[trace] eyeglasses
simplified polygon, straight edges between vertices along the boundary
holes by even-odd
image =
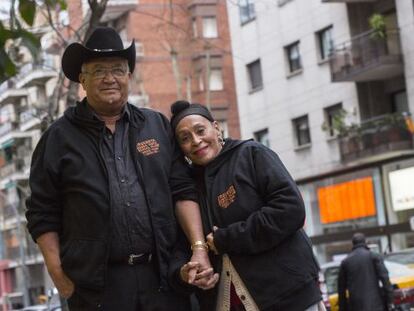
[[[102,79],[107,76],[108,73],[111,73],[112,76],[120,78],[125,76],[127,74],[127,70],[126,70],[123,68],[110,68],[112,69],[107,68],[105,69],[97,69],[93,71],[89,72],[86,71],[82,72],[82,73],[91,75],[93,79]]]

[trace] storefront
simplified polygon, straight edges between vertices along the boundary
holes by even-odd
[[[372,164],[336,172],[317,178],[300,181],[297,181],[305,202],[307,217],[305,225],[305,229],[311,237],[318,257],[321,262],[327,262],[343,256],[351,250],[351,244],[350,239],[355,232],[364,232],[368,238],[368,242],[380,252],[387,252],[414,246],[414,234],[409,226],[410,217],[414,216],[414,158],[403,159]]]

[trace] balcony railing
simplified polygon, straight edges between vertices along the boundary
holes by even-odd
[[[13,175],[25,173],[29,170],[31,162],[31,153],[27,152],[29,154],[25,155],[27,156],[17,157],[10,162],[0,168],[0,179],[6,178],[10,178],[12,174]]]
[[[54,65],[52,56],[49,55],[42,60],[43,61],[31,63],[27,63],[21,67],[18,75],[16,78],[16,87],[19,88],[33,86],[37,85],[41,85],[57,75]]]
[[[413,142],[414,124],[411,116],[403,114],[391,114],[381,116],[365,121],[358,125],[349,126],[346,131],[339,136],[339,143],[341,158],[343,162],[348,162],[355,161],[370,157],[383,155],[396,151],[413,150],[414,146]]]
[[[44,117],[48,114],[47,113],[35,108],[36,107],[32,107],[24,111],[19,114],[19,127],[20,131],[26,131],[39,125]]]
[[[109,0],[104,14],[101,19],[102,22],[106,22],[117,19],[118,18],[122,15],[126,13],[135,9],[138,3],[138,0]]]
[[[23,89],[17,89],[16,86],[16,80],[14,79],[10,79],[0,84],[0,105],[7,102],[7,103],[12,102],[18,100],[22,97],[27,96],[27,90]]]
[[[0,178],[4,178],[9,176],[17,172],[16,164],[15,162],[11,162],[11,163],[5,165],[1,167],[0,172]]]
[[[0,224],[0,229],[4,230],[9,228],[4,228],[6,220],[7,221],[14,221],[11,227],[15,228],[17,221],[17,216],[19,216],[21,222],[24,218],[25,212],[24,204],[18,204],[16,202],[4,205],[1,211],[2,215],[2,224]]]
[[[365,81],[385,80],[403,74],[403,61],[401,51],[400,38],[398,30],[390,30],[386,32],[385,38],[377,38],[374,31],[366,32],[354,37],[349,41],[337,46],[331,55],[330,60],[331,76],[333,82],[350,81],[356,81],[360,82]]]
[[[1,125],[0,126],[0,137],[5,135],[13,131],[14,128],[11,122],[6,122],[8,123],[5,123]]]

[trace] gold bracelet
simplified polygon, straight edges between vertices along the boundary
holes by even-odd
[[[208,245],[207,243],[200,240],[193,242],[191,246],[191,250],[200,249],[202,249],[208,251]]]

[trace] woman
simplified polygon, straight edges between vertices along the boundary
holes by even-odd
[[[171,123],[177,141],[188,161],[191,162],[201,195],[200,203],[204,230],[207,235],[208,248],[215,254],[211,259],[215,270],[220,274],[219,284],[212,290],[199,291],[199,299],[202,310],[238,310],[293,311],[316,310],[321,306],[321,295],[317,284],[318,272],[318,265],[313,255],[310,242],[302,228],[305,217],[304,205],[297,187],[278,157],[273,151],[257,142],[223,139],[218,124],[204,106],[183,101],[178,101],[171,106],[172,115]],[[177,260],[172,269],[182,282],[191,283],[205,289],[211,287],[198,284],[198,279],[208,274],[203,272],[197,275],[194,282],[189,275],[197,263],[183,264],[186,257],[182,256],[181,261]],[[200,243],[194,247],[208,249]]]

